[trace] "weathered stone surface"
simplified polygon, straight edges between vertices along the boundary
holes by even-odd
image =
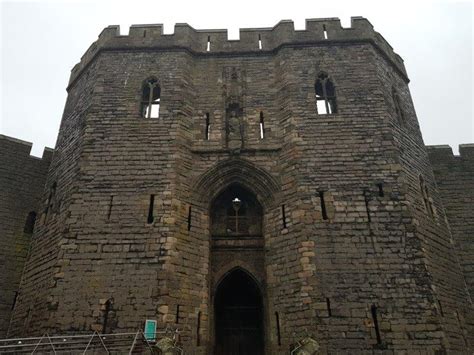
[[[41,199],[42,193],[52,154],[52,150],[48,149],[44,151],[42,159],[30,156],[31,143],[26,142],[0,135],[0,271],[0,338],[6,337],[11,311],[14,306],[24,264],[27,254],[35,221],[32,212],[40,216],[43,205]],[[27,220],[30,213],[30,221]]]
[[[287,354],[294,341],[311,333],[323,353],[418,353],[467,352],[474,339],[472,305],[448,225],[410,96],[402,60],[364,18],[354,18],[351,29],[341,29],[337,19],[308,20],[306,31],[294,31],[292,22],[283,21],[272,29],[241,30],[241,41],[227,41],[222,31],[196,31],[187,25],[177,25],[174,36],[161,35],[161,26],[133,26],[129,36],[116,36],[116,27],[106,28],[72,71],[64,115],[43,198],[53,197],[50,210],[39,218],[10,327],[10,336],[97,330],[114,332],[131,331],[142,327],[145,319],[157,319],[159,328],[174,327],[182,329],[180,340],[188,354],[208,354],[213,352],[215,328],[214,299],[221,282],[232,269],[246,270],[262,294],[265,351],[269,354]],[[215,224],[224,214],[213,214],[223,193],[236,186],[248,192],[262,211],[258,218],[250,219],[246,237]],[[316,111],[315,84],[319,74],[324,71],[335,85],[337,112],[323,115]],[[150,119],[140,117],[143,82],[155,77],[161,87],[160,118]],[[469,238],[460,231],[458,243]],[[264,117],[264,138],[260,133]]]

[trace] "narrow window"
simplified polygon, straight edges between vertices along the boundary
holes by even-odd
[[[258,44],[260,51],[262,48],[262,43],[261,36],[259,33],[258,40]]]
[[[188,208],[188,215],[187,226],[187,230],[189,231],[191,230],[192,214],[192,209],[190,205]]]
[[[395,88],[392,88],[392,98],[394,103],[395,111],[396,116],[398,120],[401,124],[404,123],[405,119],[403,110],[402,109],[400,98]]]
[[[196,336],[196,345],[199,346],[200,346],[200,335],[201,317],[201,311],[199,311],[198,314],[197,319]]]
[[[114,196],[112,194],[110,197],[109,205],[108,209],[107,220],[110,220],[111,215],[112,211],[113,203]]]
[[[333,114],[337,112],[335,88],[332,82],[325,73],[320,73],[317,78],[315,85],[316,107],[318,114],[322,115],[329,114]]]
[[[178,324],[179,324],[180,310],[180,305],[178,304],[176,308],[176,316],[175,323]]]
[[[369,194],[367,190],[364,190],[363,193],[364,197],[364,201],[367,215],[368,221],[369,222],[371,222],[371,217],[370,213],[369,204],[370,199],[369,198]]]
[[[205,124],[205,140],[209,140],[210,138],[210,120],[209,113],[206,113]]]
[[[149,224],[153,223],[154,219],[154,201],[155,195],[153,194],[151,195],[150,196],[149,206],[147,222]]]
[[[141,112],[141,116],[144,118],[159,118],[160,102],[161,89],[158,83],[157,79],[153,78],[145,81],[143,85],[142,91]]]
[[[207,42],[207,46],[206,51],[209,52],[211,48],[211,43],[210,36],[208,36]]]
[[[329,317],[333,316],[332,315],[330,300],[329,298],[326,298],[326,302],[328,314]]]
[[[146,37],[146,30],[144,30],[143,33],[143,37]]]
[[[281,337],[280,322],[279,313],[277,312],[275,312],[275,316],[276,324],[278,346],[281,346]]]
[[[324,195],[325,192],[323,191],[319,191],[320,203],[322,215],[323,220],[328,220],[328,218],[326,206]]]
[[[110,299],[108,299],[105,304],[105,309],[103,321],[102,333],[105,334],[106,334],[107,330],[107,326],[109,314],[111,310],[112,306],[112,300]]]
[[[34,230],[34,227],[37,214],[33,211],[29,212],[25,222],[24,229],[24,233],[32,234]]]
[[[11,308],[11,310],[13,310],[16,304],[17,299],[18,295],[18,291],[15,291],[15,293],[13,301]]]
[[[324,39],[328,39],[328,33],[327,35],[326,25],[323,25],[323,27]]]
[[[286,216],[285,209],[285,205],[282,205],[281,208],[282,217],[283,229],[287,228]]]
[[[378,183],[376,184],[378,188],[378,193],[379,197],[384,197],[383,183]]]
[[[263,112],[260,112],[260,139],[264,139],[265,134],[264,117]]]
[[[374,324],[376,335],[377,340],[377,344],[382,344],[381,337],[378,321],[377,312],[377,307],[374,305],[371,306],[371,311],[372,319]]]

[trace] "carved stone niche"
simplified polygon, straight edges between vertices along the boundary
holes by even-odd
[[[245,139],[244,104],[245,92],[245,73],[240,68],[232,67],[226,67],[223,71],[222,81],[223,83],[223,94],[225,106],[225,128],[226,146],[232,154],[239,154],[244,145]]]
[[[240,103],[231,103],[226,109],[226,144],[227,148],[233,152],[239,153],[244,146],[244,132],[243,115],[243,111],[239,104]]]

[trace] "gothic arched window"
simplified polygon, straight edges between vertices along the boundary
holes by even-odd
[[[159,118],[161,88],[160,88],[157,78],[150,78],[145,81],[142,88],[141,111],[141,116],[145,118]]]
[[[336,96],[335,91],[335,87],[333,83],[326,73],[320,73],[317,78],[315,85],[316,106],[317,112],[320,115],[337,113]]]
[[[226,237],[245,236],[261,236],[262,232],[262,218],[263,212],[260,204],[253,193],[239,185],[235,184],[230,186],[224,191],[214,200],[211,211],[211,234],[217,237],[228,236]]]

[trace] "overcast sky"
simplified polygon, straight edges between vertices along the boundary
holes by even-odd
[[[350,26],[350,16],[365,16],[403,58],[411,81],[410,88],[426,144],[450,144],[457,153],[457,144],[474,142],[473,95],[473,6],[471,1],[351,1],[319,0],[253,1],[249,0],[223,1],[196,0],[192,1],[171,0],[139,1],[46,1],[0,1],[0,67],[0,133],[33,142],[33,155],[41,156],[44,146],[54,147],[66,96],[66,89],[71,69],[106,25],[120,24],[122,34],[127,34],[130,24],[163,23],[165,33],[172,33],[176,22],[185,22],[198,29],[228,28],[230,39],[237,39],[239,27],[271,27],[284,18],[294,20],[296,29],[304,29],[304,18],[340,17],[344,27]]]

